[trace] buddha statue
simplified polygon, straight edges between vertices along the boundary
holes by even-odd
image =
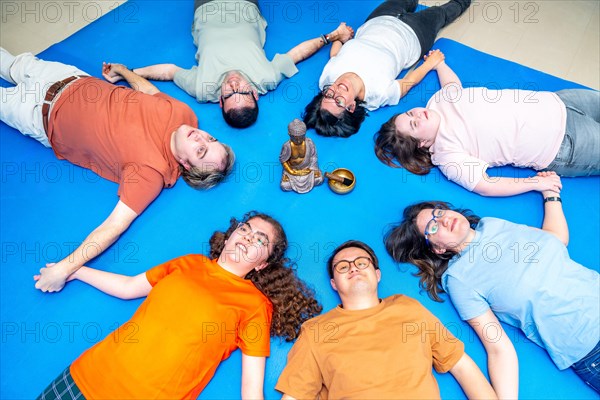
[[[294,119],[288,126],[288,132],[290,139],[283,144],[279,159],[283,167],[283,172],[280,185],[283,191],[294,191],[298,193],[307,193],[315,186],[323,183],[323,176],[318,166],[316,147],[311,139],[306,137],[306,125],[300,119]]]

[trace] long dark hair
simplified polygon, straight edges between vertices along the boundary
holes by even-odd
[[[441,277],[447,269],[449,260],[457,254],[449,249],[442,254],[436,254],[426,243],[423,232],[418,229],[416,219],[419,213],[425,209],[432,209],[437,206],[441,208],[458,212],[465,216],[473,229],[479,222],[480,218],[467,209],[456,209],[449,203],[441,201],[429,201],[410,205],[404,209],[402,220],[388,230],[384,237],[384,243],[387,251],[396,262],[402,262],[414,264],[418,268],[418,272],[413,275],[420,277],[420,287],[426,291],[431,299],[440,302],[444,301],[438,296],[444,292],[441,286]]]
[[[395,124],[395,118],[401,114],[396,114],[392,118],[382,125],[379,131],[375,133],[374,137],[375,145],[375,152],[378,159],[388,166],[395,167],[402,167],[415,174],[420,175],[424,175],[428,174],[434,165],[431,160],[431,156],[427,148],[419,146],[419,141],[409,135],[397,131]]]
[[[326,136],[343,137],[345,138],[357,133],[360,127],[367,115],[367,110],[364,106],[367,102],[356,100],[356,106],[354,112],[343,111],[339,118],[327,111],[321,109],[321,104],[324,97],[322,93],[318,93],[305,108],[303,115],[303,121],[308,128],[314,128],[319,135]]]
[[[285,255],[288,245],[287,237],[280,223],[268,215],[254,211],[244,214],[242,221],[232,218],[228,229],[224,232],[216,231],[210,239],[210,258],[214,259],[219,257],[227,240],[236,228],[239,222],[246,222],[253,218],[258,218],[270,224],[274,228],[276,238],[272,246],[272,251],[267,260],[268,266],[259,271],[252,270],[244,278],[251,280],[256,287],[270,300],[273,306],[273,315],[270,333],[273,336],[283,337],[286,341],[291,341],[297,338],[302,323],[322,312],[322,307],[314,297],[314,291],[296,276],[295,266]]]

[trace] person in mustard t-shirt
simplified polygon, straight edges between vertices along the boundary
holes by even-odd
[[[45,292],[61,291],[68,276],[112,245],[134,220],[158,196],[162,189],[173,187],[180,175],[191,186],[197,189],[207,189],[222,181],[232,169],[235,157],[230,147],[219,142],[209,134],[199,129],[197,117],[189,106],[159,91],[155,86],[119,64],[104,64],[103,75],[111,83],[124,78],[134,89],[118,86],[90,76],[76,67],[56,62],[42,61],[28,52],[15,57],[0,47],[0,76],[17,86],[1,89],[0,119],[8,125],[52,148],[58,158],[91,170],[102,177],[119,184],[118,203],[106,220],[91,233],[74,252],[50,267],[42,268],[35,287]]]
[[[381,274],[375,253],[367,244],[357,241],[348,241],[339,246],[328,260],[328,269],[333,289],[339,293],[342,304],[334,309],[303,324],[299,338],[288,355],[288,362],[275,388],[284,394],[283,399],[314,399],[325,394],[332,399],[440,399],[440,392],[432,371],[432,366],[440,373],[449,372],[455,377],[469,398],[496,398],[495,392],[478,367],[464,351],[464,345],[447,330],[441,322],[417,301],[404,295],[394,295],[383,299],[379,299],[377,289]]]
[[[301,323],[320,312],[321,307],[314,298],[314,293],[299,280],[285,255],[288,244],[282,225],[268,215],[250,211],[240,222],[232,218],[226,232],[215,232],[210,239],[210,256],[188,255],[174,259],[136,276],[130,277],[83,267],[70,277],[83,281],[110,295],[125,299],[147,297],[128,322],[79,357],[39,396],[43,400],[80,398],[101,399],[195,399],[211,379],[220,362],[238,348],[242,351],[242,398],[263,399],[265,357],[269,356],[270,336],[279,336],[289,341],[297,338]],[[125,340],[134,329],[136,334],[130,340]]]

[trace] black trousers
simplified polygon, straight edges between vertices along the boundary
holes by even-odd
[[[396,17],[413,29],[419,41],[421,48],[421,57],[431,49],[438,33],[441,29],[455,20],[469,7],[471,0],[453,0],[441,6],[433,6],[416,13],[414,12],[418,4],[418,0],[387,0],[378,6],[368,17],[366,21],[381,16],[392,16]]]

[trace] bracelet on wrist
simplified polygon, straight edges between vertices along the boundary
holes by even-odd
[[[551,196],[553,197],[548,197],[544,198],[544,204],[548,202],[561,202],[562,204],[562,199],[560,197],[556,196]]]
[[[323,41],[325,45],[329,44],[332,42],[329,39],[328,35],[324,34],[323,34],[320,36],[322,41]]]

